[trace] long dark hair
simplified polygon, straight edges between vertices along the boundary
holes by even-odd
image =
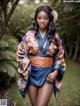
[[[56,31],[55,25],[54,22],[54,18],[51,12],[52,12],[52,9],[48,6],[41,6],[37,8],[35,14],[32,27],[33,28],[31,29],[36,31],[36,37],[39,30],[39,28],[37,22],[37,17],[39,13],[39,12],[43,11],[46,12],[49,18],[49,23],[47,28],[49,41],[51,41],[52,37],[53,38]]]

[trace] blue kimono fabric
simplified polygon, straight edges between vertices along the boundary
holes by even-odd
[[[39,87],[43,86],[43,85],[45,82],[48,75],[52,70],[52,67],[41,67],[31,66],[31,69],[28,74],[29,74],[28,77],[29,75],[28,80],[24,80],[26,83],[26,87],[23,89],[19,89],[22,96],[25,97],[27,92],[28,88],[29,85],[33,85]]]
[[[29,75],[29,83],[33,85],[41,87],[39,86],[41,86],[46,82],[44,81],[48,81],[46,79],[48,75],[52,70],[52,67],[40,67],[32,66],[31,69],[31,71]]]
[[[51,71],[52,73],[53,67],[54,66],[48,67],[41,67],[31,66],[31,70],[29,71],[29,75],[28,80],[24,80],[26,83],[26,87],[23,89],[19,89],[22,96],[25,97],[27,93],[28,89],[29,84],[30,85],[33,85],[39,87],[43,86],[45,82],[53,84],[53,90],[55,95],[57,90],[59,93],[59,89],[55,86],[55,83],[52,83],[47,80],[47,76],[48,76]],[[63,73],[58,72],[60,73],[59,76],[62,77],[63,75]],[[62,72],[62,71],[61,70],[61,72]]]

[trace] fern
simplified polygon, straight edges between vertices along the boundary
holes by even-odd
[[[10,51],[1,51],[0,54],[0,59],[2,60],[3,59],[7,59],[11,60],[15,58],[16,57],[14,52]]]
[[[3,64],[0,63],[0,71],[4,73],[7,73],[10,77],[14,77],[16,73],[16,71],[14,67],[10,64],[5,63]]]
[[[4,40],[0,40],[0,48],[2,48],[9,47],[9,43]]]
[[[17,41],[13,36],[7,35],[5,36],[4,37],[4,38],[0,40],[0,72],[7,73],[7,75],[9,75],[11,77],[15,77],[16,73],[16,51],[18,42]]]

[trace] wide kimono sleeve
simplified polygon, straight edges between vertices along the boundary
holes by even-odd
[[[57,52],[54,59],[54,63],[53,70],[58,70],[58,74],[57,79],[59,81],[61,81],[64,75],[65,69],[66,71],[66,66],[64,58],[64,49],[62,45],[62,41],[59,36],[57,32],[55,35],[55,38],[54,39],[58,48]]]
[[[58,74],[55,80],[54,85],[54,94],[56,98],[59,97],[60,93],[60,90],[63,84],[62,81],[64,75],[65,69],[66,71],[66,66],[64,58],[64,49],[62,45],[62,41],[59,36],[57,32],[54,37],[54,40],[57,46],[56,56],[55,54],[54,58],[53,71],[57,70],[58,72]]]
[[[20,73],[24,73],[24,72],[29,70],[30,60],[28,56],[29,49],[28,42],[28,33],[26,33],[25,36],[24,35],[21,42],[18,46],[18,48],[16,53],[16,57],[18,65],[18,72]]]

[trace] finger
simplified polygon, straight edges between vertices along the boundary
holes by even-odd
[[[52,82],[54,81],[53,77],[51,76],[49,80]]]
[[[48,79],[49,82],[53,82],[53,80],[52,79]]]
[[[51,76],[47,79],[49,82],[53,82],[53,80]]]
[[[49,74],[47,78],[48,80],[50,78],[51,74]]]
[[[55,79],[52,75],[48,78],[48,81],[53,82]]]
[[[52,73],[51,72],[48,76],[49,81],[50,80],[53,80],[54,78]]]

